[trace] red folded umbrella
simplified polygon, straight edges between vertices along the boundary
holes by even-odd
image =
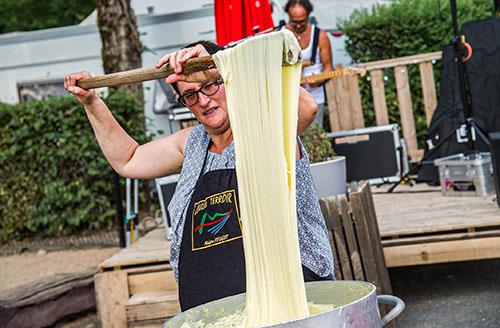
[[[216,27],[216,32],[217,44],[223,46],[229,43],[237,41],[245,37],[253,35],[257,33],[273,27],[273,22],[271,14],[271,7],[268,0],[215,0],[214,4]]]

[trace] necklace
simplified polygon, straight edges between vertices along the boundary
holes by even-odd
[[[308,25],[306,28],[306,31],[305,29],[302,33],[298,33],[294,31],[293,31],[297,39],[298,40],[300,41],[303,35],[308,31],[309,27]]]

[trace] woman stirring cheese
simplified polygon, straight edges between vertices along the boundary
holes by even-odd
[[[71,74],[64,79],[65,87],[83,104],[102,151],[115,170],[122,176],[143,179],[150,179],[180,172],[176,190],[169,207],[173,231],[170,261],[179,286],[179,300],[183,311],[201,304],[232,295],[245,292],[246,280],[240,217],[238,211],[238,198],[233,139],[227,108],[224,83],[210,81],[218,80],[219,74],[217,70],[182,75],[182,64],[190,58],[207,56],[223,49],[210,42],[200,41],[181,50],[167,55],[158,61],[157,68],[167,63],[177,73],[167,78],[179,95],[179,101],[189,109],[201,124],[195,127],[186,128],[168,136],[140,145],[121,128],[105,104],[93,90],[85,90],[76,86],[76,81],[91,75],[86,72]],[[305,281],[333,279],[333,259],[326,229],[309,169],[308,157],[299,139],[297,139],[296,165],[297,217],[301,259]],[[311,95],[301,88],[299,94],[299,102],[297,135],[305,131],[314,119],[317,109],[317,103]]]

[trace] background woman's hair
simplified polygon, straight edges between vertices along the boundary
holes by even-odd
[[[285,12],[289,13],[290,6],[291,7],[297,5],[301,5],[307,12],[309,15],[313,10],[313,5],[308,1],[310,0],[289,0],[286,5],[285,8]]]

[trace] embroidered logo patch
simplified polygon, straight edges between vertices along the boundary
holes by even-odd
[[[224,226],[231,216],[233,210],[232,208],[229,212],[225,213],[216,213],[211,217],[206,211],[203,215],[199,226],[195,228],[195,232],[199,232],[200,236],[203,233],[204,227],[210,227],[206,230],[215,236]],[[213,222],[206,223],[206,218]],[[221,217],[220,220],[216,218]]]
[[[241,223],[239,217],[238,208],[235,196],[235,190],[229,190],[224,192],[213,195],[195,203],[192,212],[192,250],[194,251],[214,246],[240,238],[242,238],[241,227]]]

